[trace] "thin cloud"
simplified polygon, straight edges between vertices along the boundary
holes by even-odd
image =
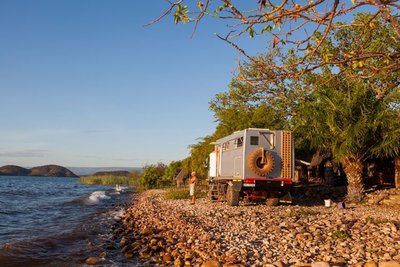
[[[46,150],[32,149],[31,150],[13,151],[4,152],[0,152],[0,157],[17,158],[35,158],[44,157],[47,155],[47,151]]]

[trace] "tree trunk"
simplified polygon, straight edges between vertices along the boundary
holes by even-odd
[[[364,181],[362,173],[363,167],[363,162],[357,157],[355,156],[345,157],[344,163],[344,170],[346,174],[348,183],[346,200],[349,202],[354,202],[356,203],[361,202],[364,196]]]
[[[400,188],[400,156],[397,156],[395,159],[395,186],[396,188]]]

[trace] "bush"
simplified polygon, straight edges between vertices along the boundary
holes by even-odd
[[[182,199],[189,199],[190,197],[188,188],[171,188],[166,191],[166,198],[175,200]]]
[[[189,190],[188,186],[183,188],[171,188],[167,189],[166,194],[166,198],[175,200],[182,199],[190,199]],[[202,189],[200,186],[197,186],[196,188],[195,195],[197,199],[204,198],[207,194],[207,190]]]
[[[150,189],[160,187],[163,185],[162,182],[162,178],[165,172],[166,167],[167,166],[161,163],[156,164],[158,165],[148,165],[144,167],[144,170],[142,175],[140,178],[140,182],[141,186],[146,189]]]

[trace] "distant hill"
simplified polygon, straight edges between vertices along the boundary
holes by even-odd
[[[68,169],[64,167],[56,165],[47,165],[35,167],[28,169],[21,167],[13,165],[5,165],[7,166],[0,167],[0,175],[5,176],[35,176],[58,177],[78,177],[78,176]]]
[[[131,172],[135,170],[141,172],[143,172],[143,168],[137,167],[68,167],[68,169],[79,176],[82,176],[93,175],[98,172],[103,172],[122,171],[126,171]]]
[[[43,166],[35,167],[31,168],[31,173],[30,171],[29,176],[40,176],[59,177],[79,177],[67,168],[56,165],[45,165]]]
[[[107,175],[116,176],[122,176],[126,177],[129,176],[130,172],[126,171],[99,171],[101,172],[97,172],[92,175],[95,176],[109,176]]]
[[[30,171],[30,170],[19,166],[13,165],[4,165],[6,166],[0,167],[0,175],[7,176],[25,176],[29,175]]]

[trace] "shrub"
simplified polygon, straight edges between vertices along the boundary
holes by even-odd
[[[182,199],[188,199],[190,198],[189,194],[189,190],[186,188],[171,188],[166,191],[166,198],[175,200]]]
[[[157,165],[148,165],[144,167],[144,170],[142,175],[140,178],[140,183],[143,188],[148,189],[155,188],[163,186],[162,179],[163,176],[165,172],[166,167],[167,166],[162,163],[158,163]]]
[[[166,194],[166,198],[171,199],[177,200],[180,199],[189,199],[190,197],[189,193],[189,189],[188,187],[184,187],[182,188],[171,188],[167,189]],[[206,196],[207,192],[207,190],[205,190],[199,186],[196,189],[195,194],[196,198],[203,198]]]

